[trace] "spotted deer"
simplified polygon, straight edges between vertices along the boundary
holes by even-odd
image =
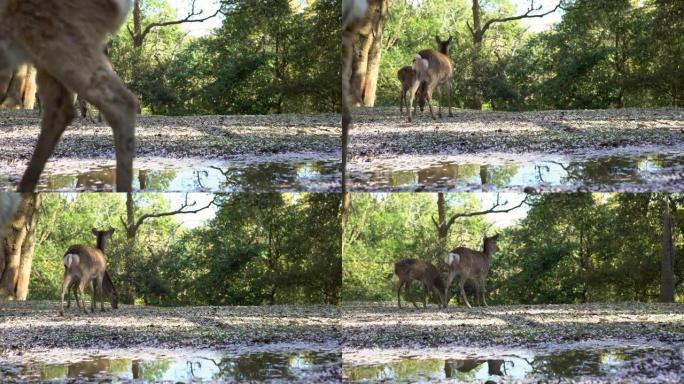
[[[449,116],[453,116],[451,95],[452,89],[453,64],[448,55],[448,50],[452,40],[452,36],[447,40],[443,41],[436,35],[437,50],[423,50],[414,55],[412,68],[416,71],[416,78],[409,91],[409,101],[408,122],[412,122],[411,108],[421,83],[425,83],[425,99],[428,105],[432,118],[435,119],[431,101],[434,90],[437,89],[439,95],[442,96],[445,88],[447,93]],[[438,108],[438,114],[440,118],[442,117],[441,108],[441,102]]]
[[[34,191],[44,167],[65,129],[75,117],[74,94],[78,94],[99,109],[113,130],[116,156],[116,187],[118,191],[132,191],[132,166],[135,149],[135,122],[138,103],[136,98],[126,87],[109,66],[103,50],[107,35],[117,32],[133,5],[133,0],[0,0],[0,73],[5,73],[22,64],[31,63],[38,69],[37,81],[42,110],[41,129],[35,149],[18,187],[19,192],[30,192]]]
[[[439,303],[440,307],[446,307],[446,288],[437,268],[431,263],[425,261],[414,259],[403,259],[395,263],[395,273],[399,279],[396,288],[398,303],[398,307],[401,308],[401,300],[400,298],[402,286],[405,288],[405,292],[408,296],[410,284],[415,279],[423,284],[423,308],[427,307],[427,297],[429,292],[434,292],[440,301]],[[414,307],[418,308],[415,301],[412,300]]]
[[[478,304],[487,306],[485,295],[485,284],[491,262],[491,256],[498,250],[497,241],[499,236],[498,234],[491,237],[485,237],[483,243],[483,251],[478,251],[463,247],[456,248],[450,252],[443,258],[449,269],[449,272],[446,283],[446,302],[450,301],[450,287],[455,277],[458,276],[461,296],[465,304],[470,308],[471,306],[465,293],[464,286],[467,280],[471,280],[475,283],[476,289],[476,300]]]

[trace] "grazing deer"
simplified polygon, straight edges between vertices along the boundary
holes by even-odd
[[[368,6],[368,0],[343,0],[342,5],[342,31],[343,53],[342,90],[342,192],[346,194],[346,179],[348,151],[348,139],[352,121],[351,114],[351,106],[350,95],[353,59],[353,46],[354,38],[358,31],[362,20],[366,17]]]
[[[476,300],[479,305],[487,306],[485,295],[485,283],[491,262],[491,256],[498,250],[497,241],[499,236],[498,234],[491,237],[485,237],[483,243],[483,252],[477,251],[464,247],[459,247],[454,249],[444,257],[444,261],[448,265],[449,273],[446,284],[447,289],[446,294],[446,303],[450,298],[449,291],[454,278],[457,274],[459,277],[459,285],[461,296],[466,305],[470,308],[471,306],[465,293],[464,286],[467,280],[472,280],[476,286]]]
[[[400,113],[403,113],[403,108],[405,104],[408,109],[408,101],[406,95],[413,84],[416,76],[415,71],[411,66],[404,66],[397,72],[397,76],[401,83],[400,104]],[[420,106],[420,111],[423,112],[425,103],[425,83],[421,83],[416,93],[418,104],[414,106],[414,115],[418,106]]]
[[[94,313],[96,305],[96,292],[100,294],[101,311],[104,311],[104,299],[103,282],[106,271],[106,261],[104,251],[106,241],[113,234],[114,228],[107,231],[98,231],[93,227],[92,232],[97,238],[97,248],[94,248],[82,245],[74,245],[69,247],[63,258],[65,269],[61,295],[60,310],[60,315],[63,316],[64,295],[72,283],[72,281],[79,280],[78,289],[81,297],[82,309],[86,314],[87,312],[85,305],[84,292],[86,284],[92,285],[93,291],[91,306],[91,313]],[[76,298],[78,301],[78,294]]]
[[[399,279],[396,288],[399,309],[401,306],[400,294],[402,286],[405,286],[405,291],[408,297],[410,284],[413,279],[421,282],[423,286],[423,307],[427,308],[427,298],[429,290],[434,292],[440,300],[439,307],[446,307],[446,302],[445,298],[446,288],[442,280],[436,267],[432,264],[425,261],[413,259],[403,259],[395,263],[395,273]],[[418,308],[414,300],[412,300],[414,307]]]
[[[110,68],[103,51],[106,34],[115,33],[123,23],[133,4],[133,0],[0,0],[0,72],[9,71],[22,63],[33,63],[38,70],[37,81],[43,113],[40,133],[36,147],[18,187],[19,192],[30,192],[34,191],[46,162],[51,155],[63,132],[76,115],[73,106],[74,94],[78,94],[99,109],[113,129],[117,164],[116,185],[117,191],[131,191],[132,181],[132,164],[135,151],[135,121],[138,103],[136,98]]]
[[[409,91],[409,100],[408,121],[412,122],[411,109],[418,89],[423,81],[426,85],[425,96],[432,118],[435,119],[431,102],[433,92],[436,88],[441,99],[445,87],[447,92],[449,116],[453,116],[452,111],[451,98],[453,70],[453,64],[448,55],[448,49],[453,37],[443,41],[436,35],[437,50],[424,50],[414,55],[412,68],[416,71],[416,78]],[[441,102],[438,108],[438,114],[440,118],[442,117],[441,108]]]

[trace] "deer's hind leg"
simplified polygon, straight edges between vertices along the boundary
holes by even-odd
[[[481,296],[482,305],[485,305],[483,306],[488,307],[488,305],[486,301],[486,278],[481,276],[479,284],[480,289],[479,289]]]
[[[60,316],[64,316],[64,298],[65,292],[67,292],[71,283],[71,276],[65,273],[64,279],[63,282],[61,294],[60,307],[59,312]]]
[[[465,279],[463,278],[462,277],[459,281],[459,285],[461,296],[464,302],[468,308],[471,308],[471,306],[467,298],[464,287],[465,283]]]
[[[81,279],[81,280],[78,287],[79,290],[82,307],[83,312],[87,314],[87,309],[85,301],[85,288],[86,284],[90,284],[91,280]]]
[[[406,281],[400,280],[399,280],[397,284],[396,290],[397,294],[398,306],[401,310],[401,301],[400,297],[401,293],[401,289],[405,282]]]
[[[96,280],[96,285],[98,289],[100,298],[101,310],[101,312],[105,312],[104,303],[104,299],[103,278],[103,274],[98,274]],[[95,298],[95,294],[93,298],[94,300]]]
[[[37,185],[41,174],[48,159],[52,154],[62,134],[67,126],[76,117],[73,105],[74,93],[66,88],[59,80],[43,69],[38,71],[37,78],[38,89],[44,108],[39,137],[28,166],[21,180],[18,188],[18,192],[33,192]]]

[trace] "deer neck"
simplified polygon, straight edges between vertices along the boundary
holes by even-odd
[[[100,233],[97,237],[97,243],[96,247],[104,253],[105,249],[106,237],[101,234]]]

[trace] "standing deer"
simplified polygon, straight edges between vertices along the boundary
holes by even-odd
[[[431,102],[433,92],[436,88],[441,99],[445,87],[447,92],[449,115],[452,118],[452,102],[451,98],[453,70],[453,64],[448,55],[448,49],[453,37],[443,41],[436,35],[437,50],[424,50],[414,55],[412,68],[416,71],[416,78],[409,91],[409,100],[408,121],[412,122],[411,108],[419,87],[423,81],[426,85],[425,94],[425,98],[429,107],[432,119],[435,119]],[[441,108],[441,102],[438,108],[438,114],[440,118],[442,117]]]
[[[413,84],[416,76],[415,70],[410,66],[406,66],[398,70],[397,76],[401,83],[400,104],[400,113],[403,113],[403,108],[405,104],[408,109],[408,101],[406,95]],[[420,106],[420,111],[423,112],[425,103],[425,83],[421,83],[416,93],[418,104],[414,108],[414,113],[415,115],[417,106]]]
[[[400,292],[403,285],[407,296],[408,296],[410,284],[413,279],[421,282],[423,286],[423,307],[427,308],[427,296],[430,291],[434,292],[440,300],[439,307],[446,307],[446,288],[442,280],[436,267],[432,264],[425,261],[413,259],[403,259],[395,263],[395,273],[399,279],[396,288],[399,309],[401,307]],[[418,308],[415,301],[412,300],[414,307]]]
[[[354,38],[360,27],[361,22],[366,16],[368,8],[368,0],[343,0],[342,5],[342,31],[343,53],[342,90],[342,193],[346,194],[346,180],[348,153],[348,142],[349,132],[352,123],[350,94],[353,60],[353,46]]]
[[[86,284],[92,285],[93,291],[91,306],[91,313],[94,313],[96,305],[96,292],[100,294],[101,311],[104,311],[104,300],[103,281],[106,271],[106,260],[104,252],[105,244],[107,240],[113,234],[114,228],[107,231],[98,231],[93,227],[92,232],[97,238],[97,249],[83,245],[74,245],[69,247],[63,258],[65,269],[61,295],[60,310],[60,315],[63,316],[64,296],[73,281],[79,280],[78,288],[81,298],[82,310],[87,313],[85,305],[84,292]],[[78,301],[78,294],[76,298]]]
[[[23,63],[33,63],[38,70],[37,80],[43,114],[39,138],[27,168],[18,186],[20,192],[33,192],[46,163],[66,127],[76,117],[73,106],[74,94],[78,94],[99,109],[113,129],[117,163],[116,186],[118,191],[132,191],[132,164],[135,151],[135,123],[138,101],[109,67],[103,49],[106,36],[117,31],[124,21],[133,4],[133,0],[0,0],[0,72],[9,71]]]
[[[476,300],[479,305],[487,306],[485,295],[485,283],[491,262],[491,256],[498,250],[497,241],[499,236],[498,234],[491,237],[485,237],[483,243],[483,252],[477,251],[464,247],[459,247],[454,249],[444,257],[444,261],[448,265],[449,273],[446,284],[446,303],[450,300],[449,291],[454,278],[457,274],[459,277],[459,285],[461,296],[466,305],[470,308],[471,306],[465,293],[464,286],[467,280],[472,280],[476,286]]]

